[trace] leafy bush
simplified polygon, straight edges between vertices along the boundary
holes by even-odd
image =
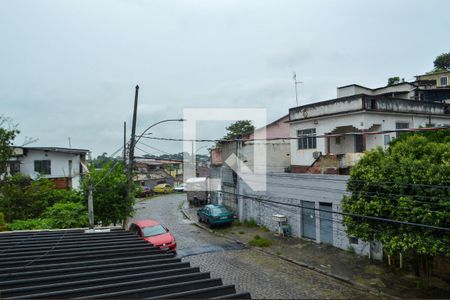
[[[94,186],[93,196],[94,200],[94,210],[96,220],[101,221],[103,225],[115,224],[132,215],[134,202],[133,196],[131,199],[127,198],[127,191],[128,187],[123,164],[119,163],[114,164],[105,164],[101,170],[97,170],[91,167],[89,176],[85,177],[82,183],[84,191],[88,189],[90,179]]]
[[[4,221],[4,215],[1,211],[0,214],[0,232],[6,230],[6,227]]]
[[[0,186],[0,211],[4,212],[6,220],[9,224],[15,220],[25,220],[39,218],[47,207],[51,206],[57,202],[70,202],[83,203],[83,195],[81,192],[72,190],[59,190],[54,188],[54,184],[51,180],[42,178],[33,181],[30,177],[24,175],[19,173],[12,176],[7,176],[2,182]]]
[[[35,218],[37,219],[22,220],[18,220],[12,223],[8,224],[7,228],[10,230],[28,230],[45,229],[49,229],[52,227],[51,226],[48,219],[41,219]]]
[[[267,227],[263,226],[261,227],[261,231],[265,232],[269,232],[270,231]]]
[[[392,220],[421,224],[437,227],[449,227],[450,214],[449,205],[449,193],[450,163],[450,130],[439,130],[439,131],[405,134],[394,140],[386,150],[379,148],[368,151],[362,159],[353,167],[347,187],[352,194],[344,197],[342,204],[343,211],[353,215],[347,215],[344,219],[348,234],[362,239],[366,241],[381,241],[384,250],[390,255],[402,253],[418,258],[419,274],[429,276],[432,264],[431,259],[437,255],[450,255],[450,235],[442,230],[417,226],[395,224],[391,222],[358,217],[355,215],[372,216]]]
[[[66,228],[87,227],[88,223],[88,214],[86,209],[81,203],[65,202],[59,202],[47,209],[43,215],[48,221],[49,225],[53,228],[63,229]]]
[[[262,247],[268,247],[272,245],[272,241],[269,240],[269,239],[262,237],[258,236],[260,235],[255,235],[253,239],[252,240],[251,239],[249,243],[251,246]]]

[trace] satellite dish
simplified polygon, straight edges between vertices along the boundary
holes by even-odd
[[[314,151],[313,154],[312,153],[314,159],[318,159],[321,155],[322,153],[319,151]]]

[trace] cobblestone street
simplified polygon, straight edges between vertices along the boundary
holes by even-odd
[[[199,266],[203,272],[210,272],[212,277],[221,277],[225,284],[235,284],[238,292],[249,291],[254,298],[365,298],[373,296],[340,281],[260,252],[246,248],[236,243],[215,235],[197,227],[184,217],[180,211],[180,206],[185,200],[185,194],[173,194],[152,198],[135,204],[135,216],[130,221],[149,218],[159,220],[168,227],[177,239],[177,254],[186,261],[190,261],[192,266]]]

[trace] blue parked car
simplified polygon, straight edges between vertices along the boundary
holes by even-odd
[[[212,227],[216,225],[231,225],[234,220],[234,215],[230,212],[228,210],[225,206],[219,205],[210,205],[205,206],[197,211],[198,218],[199,222],[204,222],[210,226],[208,227]]]

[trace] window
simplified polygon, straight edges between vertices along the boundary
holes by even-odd
[[[37,172],[42,175],[50,175],[51,173],[51,161],[49,160],[35,160],[34,163],[34,171]]]
[[[408,129],[409,127],[409,123],[405,122],[396,122],[396,129]],[[397,132],[396,135],[398,137],[405,132]]]
[[[144,237],[150,237],[163,234],[167,232],[167,231],[164,227],[160,225],[155,225],[157,226],[149,227],[144,227],[142,228],[142,232]]]
[[[317,148],[315,134],[316,136],[316,130],[317,129],[313,128],[312,129],[308,129],[300,130],[297,131],[297,136],[302,137],[298,139],[298,149],[313,149]]]
[[[335,143],[337,144],[341,144],[341,136],[337,136],[335,139]]]
[[[447,76],[444,76],[440,77],[440,86],[443,86],[444,87],[448,85],[448,78]]]

